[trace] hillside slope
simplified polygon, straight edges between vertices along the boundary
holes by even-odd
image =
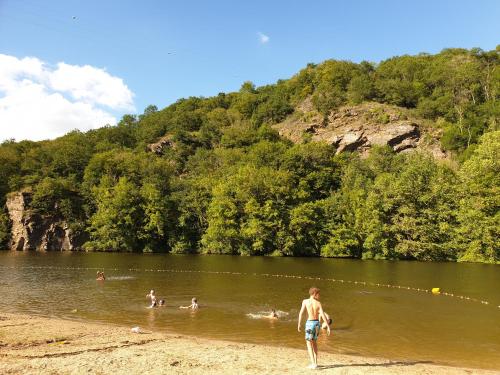
[[[307,256],[500,262],[500,207],[499,196],[500,156],[500,47],[492,51],[447,49],[439,53],[392,57],[379,63],[328,60],[318,64],[309,64],[290,79],[259,87],[247,81],[238,91],[207,98],[193,97],[182,99],[162,109],[149,105],[141,115],[125,115],[117,125],[84,132],[74,131],[57,139],[38,142],[8,140],[0,145],[0,246],[21,249],[84,249],[90,251],[127,251],[292,256]],[[16,204],[6,198],[24,197]]]

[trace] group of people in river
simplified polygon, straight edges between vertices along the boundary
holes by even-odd
[[[154,289],[153,291],[152,289],[146,296],[146,298],[150,298],[151,304],[149,308],[161,307],[165,306],[165,301],[166,300],[162,299],[157,300]],[[180,309],[188,309],[197,310],[199,307],[196,297],[193,297],[189,306],[179,306]]]
[[[309,289],[309,298],[303,300],[301,306],[298,318],[298,323],[297,330],[301,333],[301,324],[304,316],[307,312],[307,317],[304,328],[306,344],[307,349],[311,363],[307,368],[314,369],[318,367],[317,361],[318,353],[317,340],[321,330],[326,330],[327,334],[330,335],[330,327],[332,323],[332,319],[323,309],[320,300],[320,290],[314,286]],[[155,292],[153,289],[145,296],[151,300],[150,308],[162,307],[165,306],[165,299],[157,299]],[[186,309],[197,310],[199,307],[196,297],[193,297],[189,306],[179,306],[180,309]],[[274,308],[268,315],[262,317],[271,320],[279,319],[279,316]],[[105,280],[104,272],[98,270],[96,280],[101,281]]]
[[[151,304],[148,308],[162,307],[166,306],[165,303],[165,299],[161,299],[157,300],[154,289],[152,290],[145,296],[151,300]],[[199,306],[197,302],[197,298],[193,297],[191,301],[191,304],[187,306],[179,306],[180,309],[187,309],[196,310],[200,307]],[[97,271],[96,280],[98,281],[102,281],[107,280],[103,271]]]
[[[315,287],[311,287],[309,291],[309,298],[303,300],[298,318],[298,332],[301,332],[301,323],[304,315],[307,311],[307,319],[304,326],[306,344],[311,363],[307,368],[314,369],[318,368],[317,361],[318,352],[317,341],[321,329],[326,330],[327,334],[330,335],[330,327],[333,321],[328,314],[324,311],[320,302],[320,290]],[[151,300],[150,308],[152,308],[165,305],[165,300],[161,299],[157,302],[155,291],[152,290],[145,296]],[[197,298],[193,297],[190,306],[179,306],[180,309],[189,309],[196,310],[200,307],[197,302]],[[263,318],[273,319],[280,319],[275,309],[272,309],[270,313]]]

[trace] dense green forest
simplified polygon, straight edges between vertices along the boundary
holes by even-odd
[[[500,47],[493,51],[448,49],[434,55],[426,54],[390,58],[377,64],[329,60],[319,64],[309,64],[292,78],[259,88],[246,81],[239,91],[207,98],[195,97],[180,100],[162,110],[150,105],[140,116],[125,115],[117,126],[109,126],[83,133],[76,130],[52,141],[4,141],[0,148],[0,241],[5,248],[9,237],[9,222],[5,204],[9,192],[24,190],[33,192],[31,209],[43,215],[60,215],[75,233],[87,232],[89,240],[83,245],[86,250],[260,255],[307,256],[499,262],[500,138]],[[452,158],[438,161],[422,152],[396,154],[389,148],[373,148],[366,159],[355,153],[335,154],[335,147],[319,142],[293,143],[279,136],[272,126],[290,116],[305,98],[311,99],[315,111],[325,117],[341,105],[372,101],[399,106],[431,124],[440,134],[441,146]],[[168,143],[159,155],[146,147],[161,137]]]

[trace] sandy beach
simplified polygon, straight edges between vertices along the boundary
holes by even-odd
[[[0,373],[5,374],[160,374],[168,373],[173,374],[302,374],[313,370],[307,370],[307,352],[303,350],[203,339],[181,335],[150,332],[134,333],[127,327],[100,324],[4,313],[0,313]],[[333,354],[324,354],[320,353],[318,372],[326,374],[493,374],[498,372],[491,371],[440,366],[428,362],[400,361]]]

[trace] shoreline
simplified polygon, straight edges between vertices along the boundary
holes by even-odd
[[[198,256],[215,257],[219,256],[230,257],[247,257],[247,255],[218,253],[204,253],[199,251],[184,253],[177,253],[170,251],[135,251],[105,250],[86,250],[82,248],[70,250],[59,249],[45,250],[40,249],[20,250],[13,248],[0,248],[0,252],[17,252],[22,253],[26,252],[35,254],[40,253],[57,253],[90,254],[95,253],[118,254],[131,254],[153,256],[169,255],[170,256]],[[311,255],[274,255],[272,253],[268,254],[251,255],[248,257],[263,258],[287,258],[310,259],[328,259],[347,260],[371,262],[394,262],[427,263],[431,264],[434,263],[471,264],[500,265],[500,261],[495,262],[489,261],[463,261],[454,259],[436,260],[425,260],[414,258],[364,258],[352,256],[333,256]]]
[[[180,334],[156,332],[132,333],[129,327],[100,323],[76,321],[0,312],[0,373],[7,374],[36,373],[67,374],[91,373],[98,374],[134,374],[138,373],[159,374],[165,373],[182,374],[279,374],[284,373],[301,374],[307,371],[308,359],[306,349],[297,349],[200,338]],[[498,371],[445,366],[426,361],[397,361],[381,358],[325,353],[320,348],[318,370],[326,374],[498,374]]]

